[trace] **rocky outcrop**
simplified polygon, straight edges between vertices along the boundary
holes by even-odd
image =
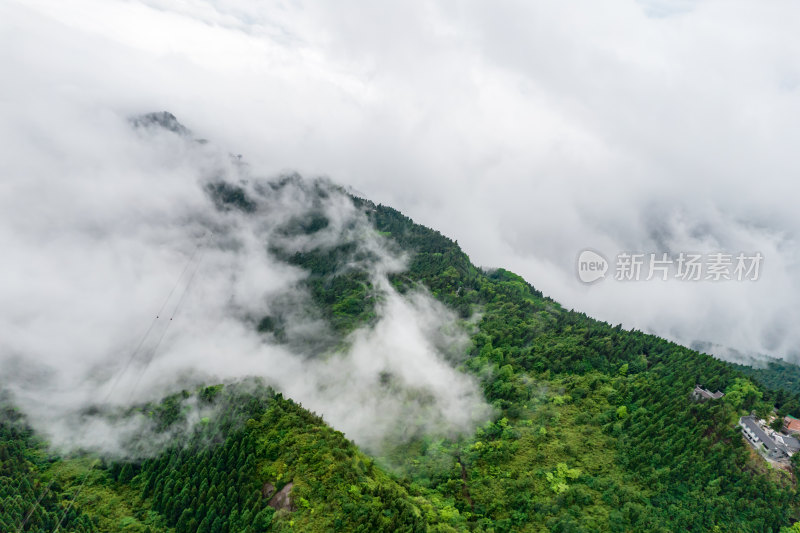
[[[189,129],[182,125],[173,114],[166,111],[149,113],[133,117],[128,120],[137,128],[162,128],[185,137],[191,137],[192,133]]]
[[[291,496],[290,493],[293,486],[293,482],[290,482],[279,491],[269,500],[268,505],[279,511],[283,509],[290,511],[294,511],[296,508],[291,500]]]

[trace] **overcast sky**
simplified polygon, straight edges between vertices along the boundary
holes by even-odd
[[[114,151],[95,133],[119,116],[168,109],[197,134],[247,158],[255,172],[268,176],[289,169],[308,175],[325,175],[456,239],[477,265],[508,267],[563,304],[608,321],[653,332],[681,342],[708,341],[747,352],[800,358],[798,259],[798,147],[800,143],[800,6],[795,2],[672,1],[584,2],[476,1],[440,2],[283,2],[175,0],[0,0],[0,129],[4,152],[81,168],[70,153],[70,141],[82,149],[89,138],[98,151]],[[764,259],[757,282],[659,281],[580,283],[575,271],[577,254],[587,246],[612,259],[620,252],[762,252]],[[18,197],[29,171],[1,157],[0,200],[35,205],[40,188]],[[125,199],[123,170],[110,191]],[[103,202],[83,198],[81,209],[104,209]],[[50,175],[63,200],[71,188]],[[52,222],[63,215],[50,212],[38,214]],[[59,129],[60,144],[52,142],[53,129]]]

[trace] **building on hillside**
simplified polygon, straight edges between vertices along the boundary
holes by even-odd
[[[697,384],[692,393],[692,398],[696,401],[716,400],[721,398],[725,395],[718,390],[714,393],[712,393],[708,390],[703,388]]]
[[[792,433],[800,433],[800,420],[795,418],[791,416],[784,417],[783,426],[785,432]]]
[[[793,456],[797,451],[800,451],[800,440],[794,437],[778,433],[774,433],[772,436],[776,443],[780,446],[784,447],[786,452],[789,457]]]
[[[739,424],[746,439],[753,447],[768,459],[777,460],[787,459],[800,450],[800,441],[791,436],[783,435],[777,433],[764,427],[754,416],[747,416],[739,418]]]

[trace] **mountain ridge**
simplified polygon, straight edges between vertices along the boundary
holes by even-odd
[[[212,209],[245,217],[260,217],[257,188],[267,195],[293,185],[311,194],[311,208],[302,218],[283,221],[266,253],[308,274],[297,283],[306,290],[317,318],[330,328],[305,349],[335,352],[354,332],[375,327],[384,294],[369,270],[381,253],[360,240],[382,243],[408,258],[402,268],[385,270],[390,288],[403,298],[421,290],[452,311],[469,336],[468,345],[447,364],[477,381],[494,415],[471,433],[439,434],[413,428],[395,427],[402,439],[388,439],[370,456],[318,416],[264,384],[208,383],[135,409],[163,430],[190,418],[195,404],[220,407],[188,427],[187,438],[147,458],[111,459],[78,452],[54,457],[34,434],[6,396],[0,428],[0,474],[2,478],[0,530],[233,532],[238,531],[780,531],[800,518],[795,475],[771,468],[748,448],[735,424],[739,415],[753,411],[767,417],[774,406],[800,416],[800,400],[765,388],[722,361],[652,335],[623,329],[562,307],[520,276],[501,268],[488,271],[475,267],[457,243],[435,230],[420,225],[393,208],[350,195],[348,200],[370,228],[343,226],[348,238],[334,246],[290,248],[285,242],[308,242],[332,223],[315,201],[340,190],[326,182],[292,175],[260,183],[213,180],[205,188]],[[295,301],[289,301],[268,316],[247,318],[268,342],[291,345],[307,340],[291,330]],[[689,397],[695,384],[727,392],[723,400],[698,403]],[[382,373],[374,391],[391,394],[397,390],[394,375]],[[271,496],[291,483],[290,505],[273,508]],[[425,404],[424,391],[406,401]]]

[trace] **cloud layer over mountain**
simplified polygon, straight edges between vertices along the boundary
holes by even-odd
[[[266,176],[291,168],[310,175],[325,174],[456,238],[477,264],[514,269],[557,300],[602,319],[650,331],[684,342],[707,341],[748,353],[770,353],[797,360],[798,243],[796,160],[800,43],[794,23],[799,7],[790,1],[761,5],[716,1],[543,4],[510,1],[412,4],[341,2],[329,6],[311,3],[116,1],[82,0],[68,3],[38,0],[0,5],[0,64],[8,75],[0,91],[0,139],[7,154],[0,162],[4,244],[24,242],[78,223],[82,231],[70,241],[105,231],[103,217],[118,216],[116,203],[137,206],[158,189],[146,229],[131,225],[129,232],[148,232],[167,241],[158,228],[168,214],[198,199],[163,175],[189,172],[179,164],[140,157],[125,135],[97,133],[121,128],[119,117],[154,109],[171,109],[195,131],[247,156]],[[604,282],[586,287],[575,276],[575,257],[586,246],[603,252],[760,251],[765,257],[761,279],[756,283]],[[62,304],[73,300],[43,267],[53,250],[33,246],[11,261],[4,279],[34,279]],[[55,302],[28,297],[26,284],[6,282],[17,320],[36,320],[38,310]],[[104,182],[90,184],[75,155],[87,153],[116,163],[103,166]],[[135,163],[152,178],[153,189],[134,187],[126,169]],[[89,284],[80,268],[63,259],[58,266],[76,287]],[[80,352],[88,341],[76,332],[64,331],[64,343]],[[160,260],[130,274],[142,276],[177,253],[165,245]],[[67,256],[80,248],[53,237]],[[122,251],[111,266],[131,269]]]
[[[405,257],[390,248],[348,196],[326,180],[304,180],[294,175],[269,181],[213,143],[197,142],[167,114],[133,125],[124,117],[109,115],[78,117],[55,110],[37,122],[27,117],[6,162],[13,171],[4,183],[1,246],[10,260],[0,284],[0,320],[4,333],[0,342],[0,385],[10,390],[35,427],[58,445],[124,453],[132,435],[149,429],[148,420],[114,416],[113,408],[159,399],[165,394],[193,387],[255,376],[314,411],[368,449],[378,449],[386,438],[403,439],[422,432],[444,435],[472,430],[491,413],[474,378],[453,368],[468,346],[467,334],[454,315],[423,291],[399,295],[385,277],[404,268]],[[301,282],[309,273],[278,258],[300,252],[321,251],[345,244],[354,246],[353,260],[339,268],[358,268],[368,273],[376,302],[376,320],[339,339]],[[262,317],[280,315],[284,324],[282,338],[256,330]],[[324,218],[325,226],[313,232],[293,232],[286,228],[313,215]],[[221,186],[237,192],[238,206],[218,203]]]

